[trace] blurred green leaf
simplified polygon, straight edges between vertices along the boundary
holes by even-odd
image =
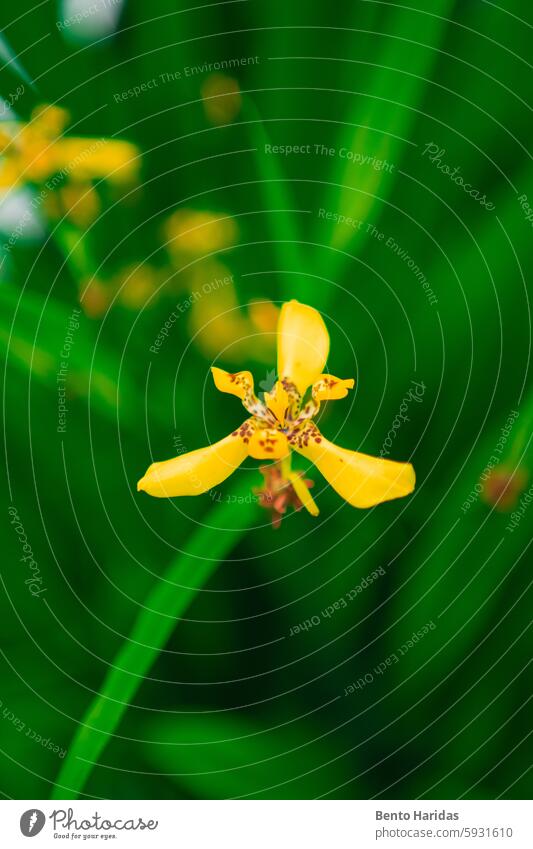
[[[103,683],[99,694],[88,708],[57,780],[53,798],[77,797],[81,793],[87,779],[117,727],[140,685],[178,622],[194,599],[196,594],[206,583],[224,557],[228,555],[246,531],[248,525],[253,519],[256,509],[255,502],[246,503],[237,511],[231,500],[217,505],[205,518],[205,525],[200,526],[186,542],[183,550],[170,565],[161,579],[147,597],[145,605],[138,616],[129,638],[120,649],[112,668]],[[218,527],[224,527],[224,533],[219,532]]]
[[[134,396],[132,381],[128,373],[121,373],[119,390],[118,378],[120,363],[116,355],[100,345],[96,347],[96,325],[83,315],[77,301],[69,308],[57,300],[27,289],[22,292],[8,282],[0,285],[0,344],[8,361],[28,376],[51,388],[57,386],[57,376],[64,365],[67,393],[72,397],[91,398],[91,408],[115,421],[118,404],[127,422]]]
[[[187,715],[174,719],[166,719],[150,726],[147,734],[153,739],[146,754],[163,776],[171,778],[195,797],[206,799],[249,798],[262,799],[311,799],[334,790],[335,786],[348,780],[351,776],[345,759],[336,757],[335,749],[329,746],[329,738],[321,736],[319,726],[307,719],[276,725],[272,715],[267,719],[240,712],[215,716],[211,714]]]
[[[431,14],[396,6],[391,9],[377,53],[372,62],[372,77],[369,89],[354,96],[351,110],[346,119],[346,130],[339,140],[338,155],[342,149],[370,159],[369,165],[356,165],[353,160],[339,157],[332,173],[333,186],[326,198],[325,208],[339,215],[359,221],[376,223],[391,190],[411,137],[413,127],[419,117],[418,111],[427,93],[432,68],[438,60],[438,51],[444,35],[454,0],[439,0],[432,5]],[[327,262],[323,273],[334,279],[349,258],[345,252],[352,254],[359,252],[367,235],[366,228],[354,230],[341,221],[331,225],[328,242],[334,250],[326,254]],[[330,287],[321,287],[325,300],[331,296]],[[425,25],[419,30],[416,22],[421,19]],[[376,166],[387,163],[393,170]],[[416,33],[424,34],[421,39],[412,36]]]

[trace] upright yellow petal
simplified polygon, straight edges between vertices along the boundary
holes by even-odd
[[[382,502],[406,496],[415,489],[415,473],[411,464],[395,462],[340,448],[323,437],[312,423],[291,442],[291,447],[312,462],[341,497],[355,507],[362,508],[369,508]]]
[[[322,373],[329,353],[329,335],[321,315],[313,308],[293,300],[283,305],[278,326],[278,375],[281,380],[285,378],[296,385],[302,396],[309,386],[315,382]]]
[[[139,482],[136,488],[156,497],[194,496],[202,494],[221,483],[239,467],[248,454],[248,444],[251,433],[251,425],[246,421],[239,430],[211,446],[178,456],[170,460],[152,464]]]
[[[265,394],[264,398],[266,406],[274,415],[279,423],[283,426],[285,423],[285,417],[291,402],[289,394],[281,382],[278,380],[272,391]]]

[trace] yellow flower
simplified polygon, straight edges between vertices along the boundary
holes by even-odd
[[[46,184],[46,190],[55,189],[63,185],[64,181],[80,182],[84,184],[93,179],[104,178],[112,183],[123,184],[138,179],[140,156],[137,146],[122,140],[116,139],[64,136],[63,132],[69,120],[68,112],[60,107],[43,104],[35,109],[29,122],[9,121],[3,122],[0,134],[0,188],[11,188],[23,183]]]
[[[92,184],[81,182],[68,182],[55,192],[51,192],[45,199],[45,208],[50,218],[60,218],[64,213],[72,223],[81,228],[86,227],[98,217],[101,209],[100,199],[96,190]]]
[[[222,74],[213,74],[206,79],[201,89],[205,114],[209,121],[215,125],[225,125],[231,123],[240,112],[242,104],[242,99],[239,85],[236,79]]]
[[[80,303],[86,315],[94,319],[99,318],[104,315],[109,308],[113,295],[113,290],[104,282],[95,278],[82,281],[80,288]]]
[[[238,232],[236,222],[230,215],[223,213],[216,214],[211,212],[191,209],[177,210],[165,223],[164,232],[166,240],[166,246],[172,256],[180,260],[185,256],[202,256],[207,253],[216,252],[232,246],[237,242]]]
[[[319,512],[303,476],[291,470],[290,460],[292,452],[296,452],[312,462],[341,497],[356,508],[368,508],[385,501],[405,496],[414,491],[415,473],[411,464],[376,458],[339,447],[323,437],[313,420],[320,408],[321,402],[345,397],[354,385],[353,379],[343,380],[323,373],[329,352],[329,335],[322,318],[316,310],[293,300],[283,305],[278,326],[278,381],[262,402],[255,394],[252,374],[248,370],[232,374],[215,367],[212,371],[215,384],[220,391],[238,396],[250,416],[239,428],[217,443],[167,461],[152,464],[138,484],[138,489],[157,497],[191,496],[203,493],[218,485],[240,466],[248,456],[260,460],[270,459],[278,463],[287,486],[292,488],[299,501],[314,516]],[[304,397],[310,387],[311,393],[308,401]]]
[[[154,303],[156,299],[158,289],[163,279],[163,275],[159,269],[146,263],[128,265],[113,277],[113,283],[118,291],[118,298],[121,304],[127,308],[135,310],[143,308]]]
[[[498,510],[503,512],[510,511],[515,507],[528,482],[528,472],[523,468],[518,467],[514,468],[509,465],[505,465],[500,468],[492,470],[489,477],[485,480],[483,484],[482,498],[486,503],[494,506]]]
[[[265,334],[275,334],[277,325],[279,320],[279,308],[272,302],[268,300],[251,300],[248,305],[248,311],[249,317],[254,327],[261,332]]]
[[[188,270],[186,279],[191,291],[188,301],[191,305],[189,311],[188,325],[190,336],[208,359],[213,360],[223,349],[225,359],[232,363],[240,363],[247,356],[253,354],[255,361],[271,363],[274,355],[275,326],[277,318],[272,326],[272,316],[265,316],[270,322],[269,327],[260,328],[255,320],[259,310],[250,304],[247,316],[239,302],[232,272],[217,259],[207,258],[195,264]],[[280,312],[272,305],[275,312]],[[268,302],[264,302],[265,310]]]

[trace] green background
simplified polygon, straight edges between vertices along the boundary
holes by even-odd
[[[509,532],[510,515],[476,497],[468,511],[460,509],[482,475],[513,409],[519,412],[500,462],[528,473],[533,399],[529,391],[530,311],[526,280],[531,227],[517,197],[533,194],[530,154],[531,8],[525,0],[498,3],[412,0],[408,7],[369,0],[341,4],[252,0],[213,4],[189,12],[181,1],[126,2],[116,34],[88,44],[66,39],[55,24],[62,14],[54,4],[22,2],[3,10],[4,52],[16,57],[0,74],[1,94],[7,98],[23,78],[35,80],[14,108],[24,121],[41,101],[67,107],[77,135],[126,138],[142,152],[141,183],[120,197],[99,186],[103,211],[71,257],[54,221],[38,244],[19,243],[1,268],[0,337],[3,360],[6,482],[2,533],[0,790],[6,798],[205,798],[526,798],[531,795],[530,543],[533,509]],[[339,443],[377,456],[413,380],[426,386],[394,439],[390,457],[414,462],[418,481],[414,496],[367,511],[352,510],[313,472],[320,518],[291,513],[276,533],[247,494],[261,481],[254,462],[249,462],[212,497],[167,501],[136,493],[136,482],[152,459],[172,457],[176,437],[190,450],[224,436],[245,418],[236,399],[218,394],[209,380],[209,366],[240,367],[224,353],[210,354],[191,340],[191,313],[179,318],[157,356],[148,350],[171,311],[190,294],[186,275],[171,275],[161,228],[171,212],[185,207],[236,216],[239,242],[218,257],[232,272],[244,316],[251,298],[299,299],[322,310],[333,339],[328,367],[338,376],[357,378],[352,397],[326,407],[320,428]],[[147,262],[161,270],[161,292],[136,310],[116,302],[99,319],[82,314],[69,365],[67,433],[58,434],[56,376],[67,322],[87,271],[107,280],[121,268]],[[118,104],[113,94],[187,66],[252,55],[260,61],[234,71],[243,92],[242,110],[228,127],[209,124],[200,99],[206,73],[162,85]],[[46,594],[32,598],[8,510],[14,504],[42,573]],[[292,626],[316,616],[380,567],[384,572],[352,602],[307,631],[289,637]],[[423,155],[429,142],[446,151],[442,158],[495,206],[488,211]],[[315,143],[387,160],[393,169],[381,170],[313,152]],[[249,341],[241,362],[261,383],[275,367]],[[383,245],[391,236],[424,273],[438,301],[432,305],[407,263]],[[430,621],[437,626],[380,676],[372,672]],[[311,145],[311,154],[266,155],[264,144]],[[361,231],[321,219],[321,208],[365,222]],[[68,752],[64,760],[26,734],[28,727]],[[345,687],[370,673],[372,681],[345,697]],[[368,223],[386,235],[381,241],[365,231]]]

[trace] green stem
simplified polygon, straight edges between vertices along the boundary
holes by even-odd
[[[88,238],[77,228],[66,221],[62,221],[55,227],[54,234],[55,241],[80,289],[95,275],[96,264],[90,252]]]
[[[52,799],[77,798],[141,684],[178,623],[193,601],[197,593],[208,581],[221,561],[229,554],[251,525],[256,511],[255,501],[237,505],[237,499],[226,498],[207,514],[205,521],[189,538],[184,549],[171,563],[166,572],[149,594],[135,622],[129,638],[122,646],[114,660],[99,692],[93,700],[81,722],[61,769],[52,793]]]

